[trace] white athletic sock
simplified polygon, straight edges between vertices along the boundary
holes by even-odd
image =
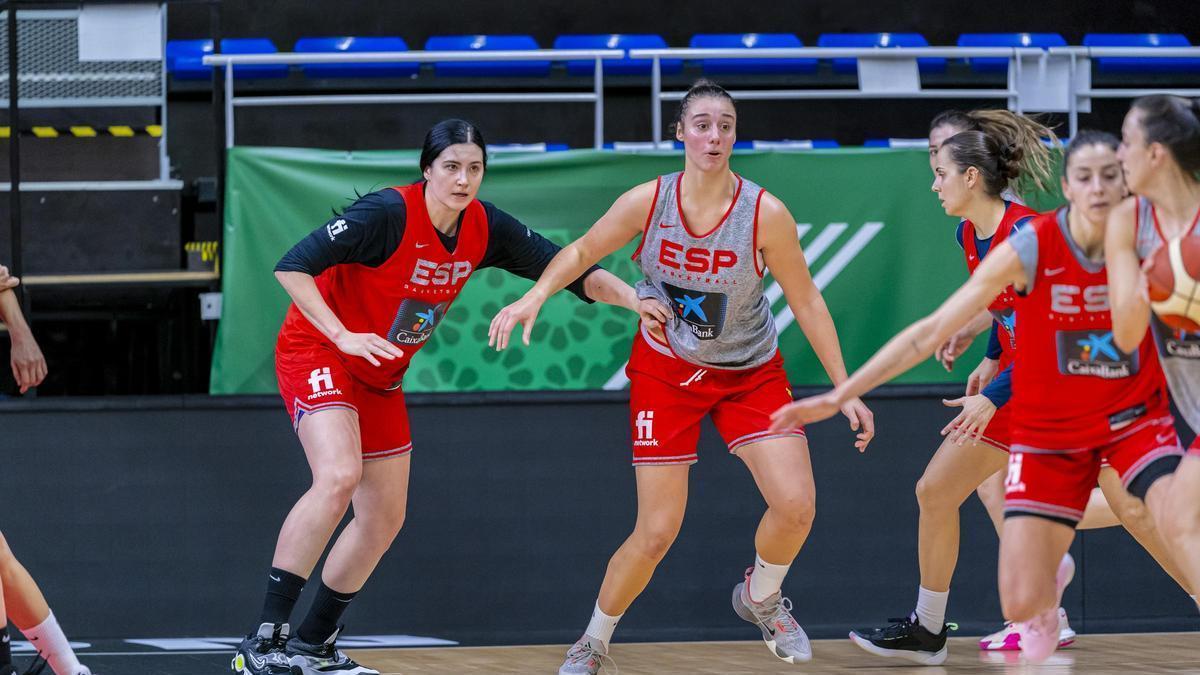
[[[21,631],[24,635],[33,645],[37,651],[47,662],[56,675],[76,675],[83,669],[52,612],[47,619],[35,627]]]
[[[780,591],[782,583],[790,568],[790,564],[782,565],[768,563],[756,554],[756,561],[749,580],[748,594],[752,602],[761,602]]]
[[[606,614],[601,610],[597,601],[590,621],[584,635],[600,640],[607,647],[611,641],[611,637],[617,624],[623,615],[611,616]]]
[[[935,592],[919,586],[918,598],[915,613],[921,625],[927,630],[935,634],[940,633],[943,627],[949,592]]]

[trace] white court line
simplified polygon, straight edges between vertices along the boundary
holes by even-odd
[[[815,284],[818,289],[823,291],[840,273],[871,241],[884,227],[883,222],[867,222],[853,236],[813,278]],[[794,322],[794,315],[789,306],[785,306],[775,317],[776,330],[780,333]]]
[[[832,223],[825,227],[812,243],[803,249],[806,262],[810,269],[824,252],[828,249],[837,238],[849,228],[848,223]],[[778,283],[773,281],[764,294],[771,306],[782,297],[783,292]]]

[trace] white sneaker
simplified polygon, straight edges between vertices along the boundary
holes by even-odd
[[[1076,632],[1070,627],[1067,614],[1064,608],[1060,607],[1058,610],[1059,620],[1059,640],[1058,647],[1061,648],[1068,646],[1074,643],[1076,636]]]
[[[812,657],[811,645],[808,637],[790,613],[792,606],[790,600],[781,596],[779,591],[760,602],[753,602],[748,593],[750,569],[745,576],[745,580],[734,587],[732,599],[733,608],[740,618],[759,627],[762,633],[764,641],[773,654],[787,663],[801,663],[810,661]]]
[[[559,675],[595,675],[602,670],[607,671],[606,659],[610,664],[613,660],[608,655],[608,648],[602,641],[585,634],[567,652],[566,659],[558,671]]]
[[[980,639],[979,648],[984,651],[1019,651],[1021,635],[1016,625],[1007,621],[1001,630]],[[1059,607],[1059,648],[1069,646],[1075,641],[1076,633],[1069,625],[1067,615],[1064,608]]]

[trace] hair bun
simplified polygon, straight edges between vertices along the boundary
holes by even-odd
[[[1001,172],[1007,180],[1013,180],[1017,178],[1021,175],[1021,163],[1025,153],[1023,149],[1019,145],[1008,143],[1001,143],[997,155],[999,167]]]

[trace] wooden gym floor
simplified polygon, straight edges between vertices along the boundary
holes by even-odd
[[[1034,673],[1052,675],[1077,673],[1091,675],[1146,673],[1200,673],[1200,633],[1156,633],[1142,634],[1084,635],[1073,646],[1060,650],[1039,668],[1026,665],[1016,652],[979,652],[976,638],[952,638],[949,659],[940,667],[919,666],[896,660],[882,659],[864,652],[848,640],[814,640],[814,658],[809,664],[788,665],[773,657],[762,642],[723,642],[615,644],[612,651],[621,675],[717,673],[727,675],[778,673],[861,673],[938,675],[942,673]],[[437,675],[488,673],[555,673],[565,653],[566,645],[540,646],[432,648],[346,651],[353,657],[387,675]],[[609,673],[616,673],[610,664]]]

